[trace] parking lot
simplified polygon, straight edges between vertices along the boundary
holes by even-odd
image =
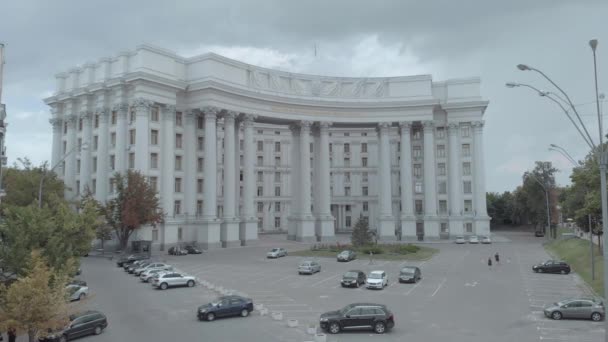
[[[272,246],[285,247],[289,252],[309,246],[285,241],[282,236],[263,237],[260,246],[216,250],[200,255],[174,256],[163,255],[157,259],[167,262],[205,282],[243,292],[270,311],[268,316],[261,316],[257,309],[249,318],[231,318],[208,322],[198,322],[195,317],[196,307],[215,298],[218,294],[199,284],[193,288],[178,288],[160,291],[140,282],[108,260],[97,258],[84,259],[83,278],[88,281],[93,296],[86,305],[96,307],[107,314],[110,325],[102,335],[89,338],[96,341],[165,341],[176,337],[191,340],[222,341],[300,341],[315,340],[305,333],[309,324],[318,324],[319,313],[337,309],[354,302],[368,302],[386,304],[395,315],[396,327],[384,336],[370,332],[349,332],[328,336],[328,341],[401,341],[406,340],[433,341],[529,341],[538,340],[591,342],[601,340],[604,334],[603,323],[580,320],[554,321],[543,317],[542,306],[572,296],[582,295],[586,292],[575,275],[532,274],[531,265],[549,258],[542,248],[540,241],[532,236],[515,234],[507,236],[512,242],[477,245],[433,244],[441,252],[429,261],[409,262],[375,260],[372,265],[367,257],[346,263],[339,263],[334,259],[319,258],[323,270],[313,275],[298,275],[297,266],[303,257],[289,256],[277,259],[266,259],[266,253]],[[341,288],[340,283],[341,275],[352,268],[367,272],[378,269],[385,270],[389,277],[389,286],[383,290],[368,290],[364,288]],[[397,277],[400,268],[405,265],[421,267],[423,279],[418,284],[399,284]],[[497,252],[501,255],[501,263],[488,268],[487,259]],[[287,328],[287,319],[298,319],[298,328]],[[282,313],[284,319],[277,321],[270,317],[273,312]]]

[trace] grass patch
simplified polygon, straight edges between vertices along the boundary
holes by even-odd
[[[587,284],[595,291],[598,296],[603,296],[603,258],[598,251],[597,245],[594,245],[595,265],[595,280],[591,281],[591,262],[589,241],[577,238],[571,238],[569,239],[558,239],[550,242],[545,245],[546,250],[560,259],[569,263],[573,270],[580,275]]]
[[[430,259],[434,254],[438,253],[438,249],[410,244],[382,244],[357,247],[350,245],[329,244],[327,245],[314,245],[309,250],[305,250],[290,252],[288,255],[310,257],[317,257],[336,258],[338,253],[348,249],[356,251],[358,259],[368,259],[370,250],[373,254],[373,260],[410,260],[417,261]]]

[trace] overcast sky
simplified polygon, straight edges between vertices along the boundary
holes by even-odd
[[[597,142],[598,128],[594,100],[592,53],[587,41],[594,38],[599,40],[598,52],[599,88],[608,95],[608,1],[592,0],[412,0],[378,1],[334,0],[329,1],[201,0],[158,1],[114,1],[37,1],[0,1],[0,41],[6,43],[6,60],[2,101],[8,108],[7,150],[10,165],[18,158],[27,157],[37,164],[50,159],[52,135],[49,110],[41,100],[55,91],[55,73],[133,48],[140,43],[150,43],[189,56],[211,51],[252,64],[296,72],[344,76],[389,76],[431,74],[434,80],[462,77],[480,76],[482,80],[482,95],[490,101],[485,117],[484,133],[487,191],[510,191],[520,184],[522,173],[534,167],[534,160],[552,161],[561,171],[557,178],[559,184],[568,184],[571,168],[566,159],[547,149],[551,143],[564,147],[576,158],[582,158],[587,152],[584,142],[564,114],[556,105],[524,88],[506,89],[504,83],[510,81],[532,84],[544,90],[553,90],[538,74],[516,70],[515,65],[525,63],[543,70],[567,91]],[[318,53],[314,56],[315,43]]]

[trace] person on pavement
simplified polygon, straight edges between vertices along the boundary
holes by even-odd
[[[488,259],[488,265],[491,270],[492,263],[492,259],[490,256]]]
[[[499,263],[499,256],[498,251],[495,255],[495,259],[497,264]]]

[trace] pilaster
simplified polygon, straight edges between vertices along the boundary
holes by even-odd
[[[315,232],[315,219],[311,211],[311,174],[310,151],[310,137],[312,121],[300,121],[300,151],[299,155],[300,163],[299,167],[301,171],[300,180],[300,187],[299,191],[301,208],[300,206],[300,216],[298,220],[298,226],[296,232],[296,241],[307,242],[316,241]]]
[[[239,205],[235,198],[235,188],[237,183],[234,181],[236,172],[235,163],[236,148],[235,143],[235,119],[238,113],[231,111],[225,111],[224,116],[224,185],[223,221],[221,225],[220,239],[223,247],[236,246],[240,246],[239,233],[239,222],[235,215],[235,206]]]
[[[400,173],[401,195],[401,204],[402,210],[400,220],[401,218],[401,240],[414,240],[417,238],[416,233],[416,220],[414,214],[413,189],[412,184],[413,180],[412,175],[411,129],[412,125],[411,122],[399,122],[400,132]]]
[[[298,225],[298,219],[300,216],[300,182],[301,174],[299,152],[300,154],[300,126],[294,122],[290,127],[292,137],[290,151],[290,166],[291,170],[290,177],[290,214],[288,218],[288,227],[287,240],[296,240],[297,229]]]
[[[136,137],[135,140],[136,144],[135,149],[135,168],[140,171],[144,175],[148,176],[149,162],[149,126],[150,110],[152,105],[152,101],[142,98],[137,98],[132,101],[132,106],[135,110],[136,114],[136,129],[135,133]],[[120,146],[117,146],[117,151],[121,150]]]
[[[82,148],[81,152],[80,161],[81,165],[80,176],[80,183],[81,189],[90,189],[91,177],[91,167],[92,133],[92,121],[93,113],[87,111],[82,113],[81,113],[80,117],[83,121],[83,145],[86,144],[86,148]]]
[[[474,136],[474,157],[473,161],[474,167],[474,173],[473,175],[475,183],[474,190],[474,197],[475,217],[474,221],[475,225],[475,234],[484,235],[489,235],[490,231],[490,219],[487,213],[487,209],[485,183],[484,156],[483,155],[483,131],[484,121],[477,121],[472,123],[472,125]]]
[[[315,160],[318,167],[316,168],[317,174],[317,178],[315,191],[318,195],[318,203],[316,203],[315,208],[317,215],[316,230],[317,240],[323,242],[335,240],[334,223],[335,220],[331,213],[330,172],[329,133],[330,122],[320,122],[318,126],[318,144],[316,144],[319,150],[316,156]]]
[[[127,164],[127,155],[129,151],[129,144],[127,143],[128,133],[128,125],[127,118],[129,110],[129,106],[125,103],[119,103],[112,106],[112,111],[116,113],[117,117],[116,132],[116,144],[114,149],[115,159],[115,171],[121,173],[125,173],[128,167]],[[137,129],[136,134],[137,136]]]
[[[162,108],[162,120],[163,128],[161,131],[161,138],[162,146],[160,163],[161,170],[160,189],[163,190],[159,192],[163,207],[167,217],[174,217],[174,190],[175,137],[175,114],[176,108],[172,105],[167,105]]]
[[[379,159],[378,182],[379,180],[379,207],[378,228],[376,233],[379,240],[396,240],[395,229],[395,223],[392,211],[391,168],[389,130],[391,126],[391,122],[382,122],[378,124],[377,129],[379,137],[378,151]]]
[[[241,218],[239,233],[239,237],[243,246],[249,243],[258,239],[257,219],[254,210],[254,191],[255,186],[254,163],[255,150],[254,144],[253,127],[256,116],[251,114],[246,114],[243,116],[244,136],[244,151],[243,180],[244,184],[243,203],[243,212]]]
[[[462,215],[463,194],[462,185],[460,150],[460,142],[459,138],[460,128],[458,123],[450,123],[448,126],[448,133],[449,157],[448,161],[449,183],[449,205],[450,209],[449,222],[449,226],[450,236],[456,236],[464,234]]]
[[[108,138],[109,134],[108,127],[110,111],[108,108],[103,107],[99,107],[96,111],[99,115],[98,141],[97,158],[96,183],[96,199],[104,204],[107,200],[109,189],[109,178],[108,161],[109,163]]]

